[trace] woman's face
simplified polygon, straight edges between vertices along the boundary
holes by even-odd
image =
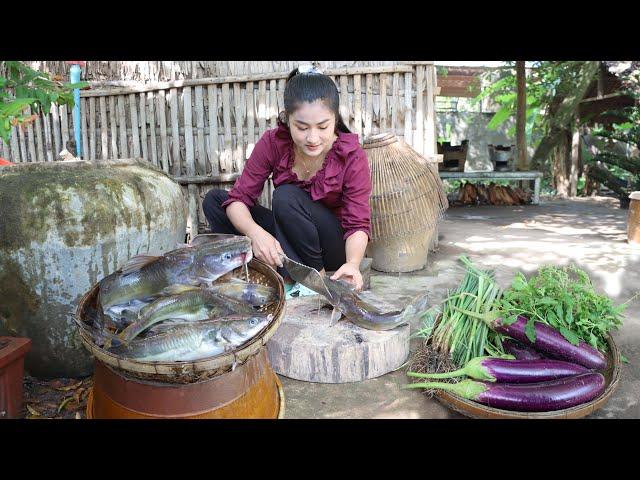
[[[324,102],[319,99],[311,103],[303,102],[289,117],[289,126],[292,138],[296,146],[307,156],[314,157],[324,154],[329,151],[335,139],[335,128],[336,120],[335,115],[332,110],[327,107]]]

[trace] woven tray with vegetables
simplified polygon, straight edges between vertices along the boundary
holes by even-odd
[[[421,388],[433,393],[451,407],[467,416],[517,418],[522,416],[559,417],[577,417],[587,415],[604,404],[618,383],[620,355],[610,333],[621,326],[626,303],[615,307],[610,298],[596,293],[587,274],[575,266],[564,267],[544,266],[528,280],[520,273],[516,274],[510,287],[502,292],[494,279],[493,272],[478,270],[467,257],[461,257],[467,271],[461,285],[443,301],[441,312],[433,310],[423,319],[423,328],[416,334],[426,341],[419,356],[421,360],[412,362],[408,376],[415,380],[406,388]],[[440,357],[441,361],[426,360],[430,357]]]

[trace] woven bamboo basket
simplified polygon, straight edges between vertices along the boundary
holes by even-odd
[[[141,361],[119,356],[105,350],[94,343],[90,335],[84,328],[87,308],[96,306],[99,287],[97,283],[82,297],[76,312],[75,321],[78,327],[82,343],[97,359],[117,371],[121,371],[128,376],[143,380],[173,383],[193,383],[221,375],[244,363],[251,357],[258,354],[279,326],[285,313],[284,286],[282,277],[266,263],[254,258],[248,264],[249,281],[266,285],[276,289],[279,301],[263,308],[263,312],[274,316],[271,322],[258,334],[239,350],[193,361],[169,362],[161,362]],[[232,272],[232,276],[244,279],[244,268],[240,267]]]
[[[373,258],[372,267],[377,270],[388,272],[407,272],[421,269],[426,265],[429,247],[439,221],[448,207],[448,201],[436,168],[411,147],[389,132],[367,137],[363,146],[367,153],[371,171],[372,183],[372,193],[370,198],[371,214],[371,242],[369,246],[369,255]]]

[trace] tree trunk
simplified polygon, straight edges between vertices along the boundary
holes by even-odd
[[[584,166],[585,184],[585,196],[592,196],[596,195],[600,187],[600,183],[597,180],[591,173],[593,169],[593,164]]]
[[[579,127],[577,124],[574,131],[572,135],[572,141],[570,170],[569,183],[569,196],[573,197],[577,196],[577,187],[579,164],[580,138],[580,134]]]
[[[570,132],[564,131],[554,150],[553,159],[553,182],[558,196],[565,198],[569,196],[570,192],[570,175],[571,153],[571,136]]]
[[[526,143],[526,82],[525,61],[516,61],[517,83],[517,105],[516,128],[517,160],[518,170],[524,171],[528,169],[528,163]]]
[[[610,189],[616,193],[622,198],[626,198],[629,194],[626,188],[626,181],[623,180],[617,177],[604,167],[596,164],[589,165],[588,174],[590,177],[605,185]]]

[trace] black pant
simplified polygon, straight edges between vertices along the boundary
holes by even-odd
[[[286,255],[291,259],[320,270],[324,268],[328,271],[336,270],[346,262],[345,249],[345,242],[339,219],[324,205],[319,201],[313,201],[307,192],[292,184],[284,184],[276,188],[273,193],[272,204],[273,211],[259,205],[249,208],[254,221],[277,239]],[[240,234],[228,218],[221,204],[228,199],[228,191],[215,189],[208,192],[203,201],[203,209],[212,233]],[[287,273],[279,269],[281,274]]]

